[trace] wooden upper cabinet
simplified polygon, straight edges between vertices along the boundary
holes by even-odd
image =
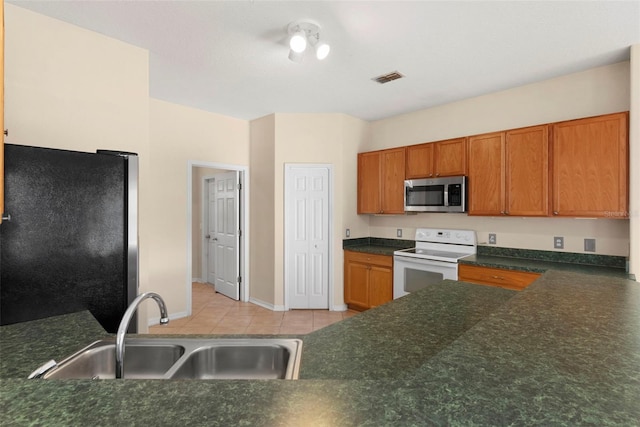
[[[504,213],[505,187],[505,157],[504,153],[505,141],[505,132],[493,133],[469,137],[468,145],[468,215],[500,215]]]
[[[398,148],[358,154],[358,214],[404,214],[404,188],[405,166],[405,148]]]
[[[425,143],[406,147],[406,179],[429,178],[434,177],[434,170],[433,165],[434,161],[433,157],[434,149],[434,143]]]
[[[458,138],[445,141],[441,141],[434,143],[434,169],[436,177],[445,176],[458,176],[467,174],[467,138]]]
[[[405,152],[404,148],[387,150],[382,152],[382,184],[381,213],[388,214],[404,214],[404,188],[405,166]]]
[[[549,151],[548,126],[544,125],[469,137],[469,186],[468,199],[470,215],[506,215],[529,216],[547,216],[549,212]]]
[[[505,188],[505,214],[521,216],[549,216],[549,127],[545,125],[507,131],[505,143],[505,177],[506,181]]]
[[[553,194],[553,215],[561,216],[588,217],[628,218],[628,113],[624,112],[564,122],[554,124],[552,132],[553,168],[552,188]]]
[[[381,155],[379,151],[358,154],[358,169],[357,208],[358,214],[379,213],[381,209],[380,199],[381,195]]]
[[[406,147],[406,179],[412,179],[451,176],[466,175],[467,169],[467,138],[457,138],[455,139],[415,145]]]

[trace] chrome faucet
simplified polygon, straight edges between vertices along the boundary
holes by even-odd
[[[115,373],[116,378],[124,378],[124,372],[125,340],[125,336],[131,320],[139,304],[144,300],[148,298],[154,299],[158,305],[160,310],[160,323],[161,325],[169,323],[169,320],[166,306],[162,298],[159,294],[152,292],[146,292],[136,297],[126,310],[119,325],[116,338]]]

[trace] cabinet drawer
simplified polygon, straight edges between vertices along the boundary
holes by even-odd
[[[517,290],[521,290],[525,288],[539,277],[540,273],[534,273],[496,268],[483,267],[463,264],[459,264],[458,280],[487,285],[497,286],[509,289]]]
[[[393,267],[393,258],[392,256],[372,254],[368,253],[358,252],[345,250],[345,259],[348,259],[349,261],[353,261],[367,264],[376,265],[387,267]]]

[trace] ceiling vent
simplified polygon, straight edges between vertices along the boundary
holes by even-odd
[[[404,77],[404,75],[403,75],[397,71],[394,71],[387,74],[382,75],[374,78],[372,80],[376,81],[377,83],[384,84]]]

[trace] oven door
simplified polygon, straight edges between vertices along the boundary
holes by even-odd
[[[405,257],[395,255],[394,260],[393,298],[396,299],[423,288],[431,284],[440,282],[445,279],[457,280],[458,268],[458,264],[454,263],[430,260],[426,259]]]

